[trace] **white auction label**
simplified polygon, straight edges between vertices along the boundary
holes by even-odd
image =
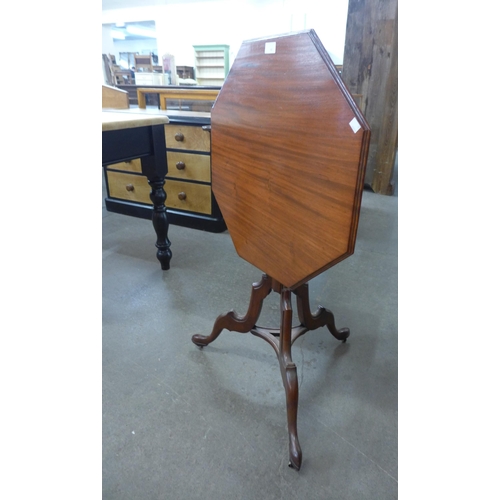
[[[357,132],[361,127],[361,126],[357,120],[355,116],[349,123],[354,133],[358,133]]]
[[[274,54],[276,51],[276,42],[266,42],[265,45],[265,54]]]

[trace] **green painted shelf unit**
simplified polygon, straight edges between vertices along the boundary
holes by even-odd
[[[229,45],[194,45],[195,57],[195,77],[199,85],[210,86],[222,86],[229,70]]]

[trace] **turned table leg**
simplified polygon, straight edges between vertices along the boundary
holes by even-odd
[[[170,267],[170,262],[172,255],[170,248],[171,243],[168,238],[168,230],[169,226],[165,204],[166,198],[166,194],[163,187],[165,182],[165,178],[157,179],[148,179],[148,182],[151,188],[150,197],[153,204],[153,208],[152,221],[157,237],[156,245],[157,249],[157,257],[160,262],[162,270],[168,270]]]

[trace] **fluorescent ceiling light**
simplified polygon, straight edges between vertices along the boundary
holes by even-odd
[[[156,34],[155,31],[147,29],[134,26],[127,26],[126,30],[131,34],[141,36],[153,38],[156,38]]]
[[[122,32],[117,30],[112,30],[112,35],[113,39],[118,39],[125,40],[126,36],[125,37],[125,33]]]

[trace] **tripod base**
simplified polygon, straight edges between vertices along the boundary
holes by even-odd
[[[320,305],[315,313],[311,313],[309,299],[308,285],[304,284],[293,290],[284,287],[275,280],[264,274],[260,282],[253,284],[249,307],[245,316],[239,316],[232,310],[217,317],[210,336],[196,335],[192,337],[193,343],[200,347],[206,346],[215,340],[219,336],[223,329],[244,333],[249,332],[267,341],[275,350],[279,363],[286,396],[287,416],[289,439],[289,466],[300,471],[302,460],[302,453],[297,434],[298,386],[297,369],[292,360],[291,348],[295,340],[307,332],[325,326],[336,339],[345,342],[350,333],[348,328],[336,330],[333,313]],[[280,329],[273,329],[260,327],[256,325],[261,312],[264,299],[269,295],[272,290],[280,294]],[[291,293],[296,295],[297,309],[300,325],[292,326],[292,314]]]

